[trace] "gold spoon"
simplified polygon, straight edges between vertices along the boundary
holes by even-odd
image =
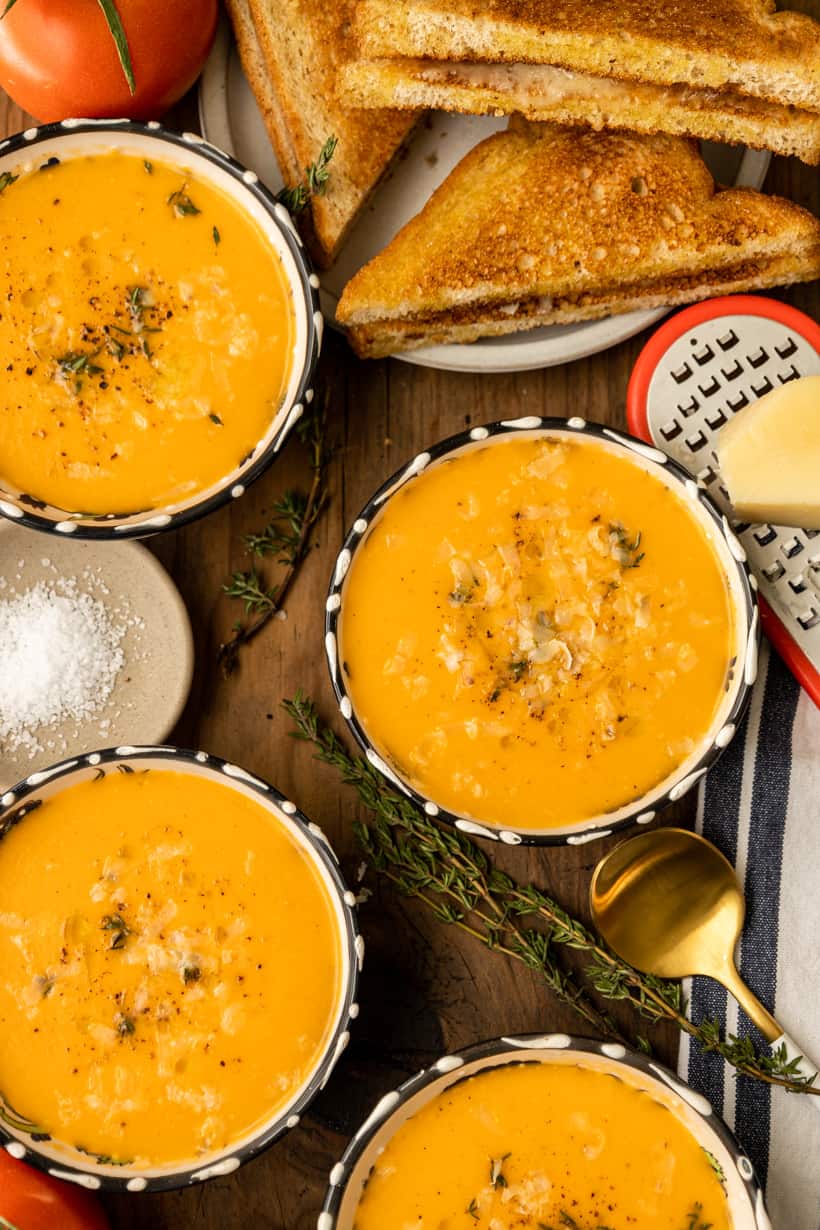
[[[716,979],[732,994],[769,1043],[776,1047],[785,1043],[789,1059],[804,1056],[742,980],[735,966],[734,953],[744,923],[745,901],[732,866],[714,845],[695,833],[675,828],[659,828],[622,842],[597,864],[590,887],[591,908],[596,927],[614,951],[642,972],[675,979],[697,974]],[[804,1057],[800,1066],[801,1075],[815,1075],[818,1067]]]

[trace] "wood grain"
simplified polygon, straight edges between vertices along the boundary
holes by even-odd
[[[195,684],[174,741],[223,755],[272,781],[326,829],[352,882],[359,862],[350,833],[358,803],[329,770],[312,763],[310,749],[291,740],[280,702],[302,687],[337,725],[322,647],[323,605],[329,573],[344,531],[371,493],[394,469],[432,442],[471,424],[524,414],[578,415],[624,428],[626,383],[645,336],[571,365],[515,375],[468,375],[439,372],[392,361],[358,363],[337,336],[328,336],[322,360],[322,377],[329,387],[332,436],[337,447],[331,470],[331,505],[319,528],[316,545],[287,605],[287,620],[276,622],[242,654],[239,673],[225,681],[215,667],[215,654],[239,612],[220,592],[229,571],[247,566],[241,536],[264,525],[274,498],[305,474],[299,445],[290,444],[276,466],[237,503],[181,531],[156,538],[150,544],[177,581],[192,617],[197,655]],[[360,912],[368,950],[361,990],[362,1011],[349,1049],[327,1087],[298,1128],[259,1159],[232,1176],[186,1191],[155,1196],[105,1198],[114,1230],[314,1230],[329,1169],[368,1107],[386,1090],[441,1053],[487,1037],[511,1032],[579,1029],[574,1015],[557,1003],[533,975],[436,922],[418,904],[402,900],[374,885],[376,892]],[[609,843],[542,851],[518,849],[493,851],[511,873],[549,887],[568,909],[584,914],[590,871]],[[820,212],[820,176],[793,160],[774,159],[765,188]],[[820,307],[820,289],[815,283],[775,295],[816,316]],[[23,128],[30,120],[7,99],[0,96],[0,136]],[[653,1038],[659,1056],[674,1064],[675,1031],[661,1030]],[[174,115],[189,128],[196,112],[190,98]],[[692,800],[683,800],[674,818],[683,823],[691,817]]]

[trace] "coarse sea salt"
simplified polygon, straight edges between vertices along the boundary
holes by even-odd
[[[37,734],[66,721],[83,722],[95,718],[105,708],[125,659],[121,645],[126,630],[99,599],[82,589],[74,577],[38,582],[23,593],[7,592],[0,600],[0,747],[8,753],[28,752],[31,757],[44,749]]]

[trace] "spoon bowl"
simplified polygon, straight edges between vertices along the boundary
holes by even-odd
[[[795,1064],[795,1074],[814,1082],[818,1068],[787,1034],[741,979],[735,964],[734,952],[742,930],[746,904],[733,867],[713,844],[693,832],[675,828],[658,828],[621,843],[600,861],[591,880],[590,903],[595,926],[612,949],[641,972],[672,979],[701,974],[717,980],[731,993],[774,1051],[781,1051]],[[820,1111],[820,1096],[808,1100]]]

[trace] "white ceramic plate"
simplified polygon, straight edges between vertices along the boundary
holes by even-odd
[[[24,593],[41,581],[54,585],[61,579],[75,578],[78,591],[91,594],[112,613],[113,622],[125,629],[120,645],[124,660],[107,703],[94,718],[79,722],[70,720],[33,731],[41,749],[31,755],[23,748],[13,752],[0,742],[0,792],[32,773],[88,748],[162,743],[178,721],[189,692],[193,670],[193,640],[186,608],[176,586],[158,560],[144,547],[133,542],[99,543],[63,538],[57,541],[43,534],[0,520],[0,577],[5,583],[0,592],[0,601]]]
[[[506,126],[507,120],[432,112],[411,140],[405,157],[398,159],[363,212],[335,266],[322,277],[322,307],[331,325],[342,288],[357,270],[381,250],[411,217],[418,213],[433,192],[471,148],[490,133]],[[565,326],[553,326],[473,343],[424,348],[396,356],[408,363],[442,369],[473,372],[521,371],[555,365],[594,354],[629,338],[665,316],[665,308]],[[201,128],[208,140],[256,172],[268,187],[276,192],[284,184],[259,109],[245,77],[227,24],[222,25],[200,82],[199,104]],[[704,156],[717,182],[761,188],[770,160],[770,153],[705,144]]]

